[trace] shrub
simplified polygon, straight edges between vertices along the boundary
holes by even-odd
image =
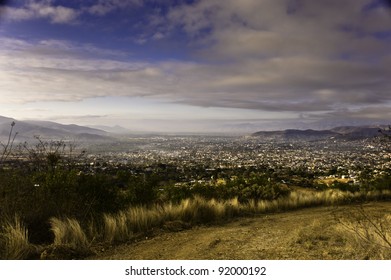
[[[351,183],[346,183],[338,181],[334,181],[332,185],[331,186],[332,188],[342,190],[340,191],[356,192],[360,191],[360,189],[357,185],[349,184]]]
[[[252,175],[250,178],[246,179],[239,177],[229,181],[225,184],[201,183],[188,184],[177,186],[167,186],[164,190],[163,196],[166,200],[170,200],[174,202],[178,202],[184,199],[191,198],[198,196],[206,199],[227,200],[237,197],[241,202],[247,202],[251,200],[272,200],[289,195],[290,190],[286,185],[274,182],[265,175]]]

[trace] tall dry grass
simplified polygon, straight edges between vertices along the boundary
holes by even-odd
[[[134,232],[144,232],[154,227],[159,226],[165,221],[164,214],[161,208],[157,206],[148,208],[149,207],[136,206],[138,207],[131,207],[126,211],[124,212],[129,229]]]
[[[122,242],[130,239],[133,237],[133,233],[129,225],[129,222],[125,213],[122,211],[114,215],[108,214],[103,214],[103,230],[104,228],[103,237],[104,241],[109,243],[118,242]]]
[[[307,207],[311,207],[323,205],[336,205],[359,200],[372,200],[387,197],[391,197],[391,191],[382,191],[367,193],[355,193],[345,192],[338,190],[327,190],[322,192],[317,192],[301,191],[292,192],[289,196],[270,201],[263,200],[257,201],[253,200],[246,203],[240,203],[236,198],[231,200],[219,201],[214,199],[208,200],[198,197],[191,199],[185,199],[181,203],[175,204],[170,202],[163,205],[148,207],[137,206],[118,213],[103,216],[104,241],[109,242],[125,241],[130,239],[137,233],[145,232],[153,228],[160,227],[166,223],[172,221],[180,221],[189,224],[203,224],[214,223],[228,220],[234,217],[241,216],[291,210]]]
[[[165,223],[173,221],[180,221],[190,225],[214,223],[228,220],[234,217],[241,216],[292,210],[307,207],[311,207],[323,205],[336,205],[358,200],[371,200],[381,198],[387,196],[391,197],[391,191],[380,191],[368,193],[355,193],[345,192],[338,190],[327,190],[322,192],[298,191],[292,192],[289,196],[270,201],[264,200],[257,201],[253,200],[246,203],[240,203],[236,198],[234,199],[221,201],[213,199],[209,200],[199,197],[191,199],[186,199],[177,204],[169,202],[162,205],[150,206],[152,207],[141,206],[131,207],[124,211],[121,211],[115,214],[104,214],[102,220],[102,224],[88,227],[88,232],[96,232],[95,237],[100,235],[100,240],[108,243],[121,242],[129,240],[139,233],[143,233],[155,228],[163,226]],[[80,239],[79,243],[85,244],[86,235],[82,231],[80,227],[74,225],[75,221],[67,222],[57,226],[58,230],[52,230],[59,236],[55,242],[68,243],[75,239]],[[73,224],[73,229],[69,229]]]
[[[23,224],[18,216],[15,216],[12,220],[8,220],[4,221],[0,234],[0,258],[3,259],[14,260],[25,259],[27,258],[36,251],[36,247],[29,243],[28,238],[28,230]]]
[[[78,249],[84,249],[89,247],[89,242],[85,233],[77,220],[68,218],[62,219],[55,218],[51,218],[50,221],[51,229],[54,235],[54,245],[67,245],[73,248]]]

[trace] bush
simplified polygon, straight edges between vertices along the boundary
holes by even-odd
[[[49,218],[53,217],[61,217],[65,216],[75,218],[84,223],[95,217],[99,216],[103,213],[112,213],[126,208],[133,199],[130,191],[122,188],[118,185],[115,178],[109,174],[81,174],[76,170],[69,170],[58,168],[49,172],[43,171],[9,170],[0,172],[0,212],[2,217],[9,216],[13,216],[16,212],[23,218],[28,228],[31,229],[30,238],[32,242],[41,243],[51,242],[54,237],[50,230]]]
[[[190,184],[186,184],[178,186],[167,186],[164,190],[163,197],[167,200],[177,202],[181,200],[198,196],[206,199],[227,200],[237,197],[241,202],[246,202],[252,200],[272,200],[289,195],[290,189],[284,184],[274,182],[265,176],[263,175],[254,175],[247,179],[240,177],[230,181],[225,184],[198,183]]]
[[[338,181],[334,181],[332,185],[331,186],[332,188],[341,190],[342,191],[346,191],[354,193],[355,192],[359,192],[360,190],[360,189],[357,185],[349,184],[351,183],[346,183]]]

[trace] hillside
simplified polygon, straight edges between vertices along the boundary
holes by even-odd
[[[8,138],[12,122],[15,122],[13,133],[18,132],[16,139],[17,142],[32,141],[36,135],[44,139],[63,140],[71,140],[95,142],[104,141],[111,141],[113,139],[108,132],[101,130],[84,126],[80,126],[75,124],[66,125],[47,121],[21,121],[14,119],[0,116],[0,141],[4,141]]]
[[[106,249],[97,248],[97,254],[91,259],[155,259],[159,260],[170,259],[182,259],[186,260],[201,259],[317,259],[368,259],[391,258],[390,250],[379,250],[372,244],[359,244],[356,239],[357,235],[338,222],[336,218],[350,218],[357,214],[357,206],[347,206],[311,208],[288,212],[264,215],[247,218],[239,218],[227,224],[208,226],[203,226],[190,229],[186,229],[179,225],[175,227],[165,226],[171,230],[151,232],[149,236],[140,239],[136,242]],[[367,213],[391,213],[391,202],[367,203],[364,208]]]

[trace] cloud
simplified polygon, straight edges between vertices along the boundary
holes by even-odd
[[[48,0],[44,1],[40,1],[30,0],[23,5],[19,7],[7,7],[5,8],[7,19],[15,21],[21,21],[35,19],[48,19],[52,23],[61,24],[68,23],[72,23],[76,20],[80,13],[76,10],[72,8],[66,7],[59,5],[53,5],[53,1]]]
[[[56,116],[50,116],[50,120],[53,121],[62,121],[73,122],[78,123],[81,119],[81,121],[86,120],[90,120],[105,119],[108,117],[112,117],[108,115],[72,115],[66,116],[62,115],[58,115]]]
[[[309,114],[307,117],[315,119],[338,120],[367,120],[372,121],[381,120],[385,123],[389,122],[391,117],[390,104],[387,106],[383,105],[379,105],[357,108],[346,108],[339,110],[322,114]]]
[[[380,5],[368,10],[364,7],[371,1],[361,0],[353,0],[343,1],[331,0],[319,2],[307,0],[285,1],[222,1],[199,1],[192,5],[185,5],[170,10],[167,19],[172,25],[188,33],[194,44],[202,42],[203,46],[198,55],[215,65],[205,67],[203,80],[208,86],[202,88],[196,98],[183,99],[182,102],[207,106],[216,106],[250,108],[265,110],[282,110],[301,111],[332,110],[353,104],[368,105],[389,101],[390,86],[387,80],[391,72],[389,61],[390,40],[381,40],[376,34],[391,31],[391,18],[384,6]],[[213,73],[213,78],[208,78],[207,73]]]
[[[361,11],[369,1],[363,0],[349,0],[345,1],[329,0],[320,2],[307,0],[286,1],[276,0],[255,1],[251,0],[239,1],[229,0],[225,1],[211,0],[209,1],[199,1],[192,5],[184,5],[178,8],[173,8],[167,16],[167,20],[174,26],[179,26],[191,36],[202,36],[206,45],[212,49],[207,48],[208,58],[215,57],[225,59],[261,58],[273,56],[277,57],[295,55],[332,55],[341,51],[350,52],[358,52],[363,51],[370,52],[378,50],[387,51],[387,46],[380,44],[369,33],[388,30],[391,23],[391,18],[385,8],[380,7],[366,12]],[[293,5],[296,9],[288,8]]]
[[[120,59],[123,54],[115,51],[108,51],[92,45],[79,45],[71,42],[50,40],[35,42],[2,39],[0,53],[0,85],[2,89],[2,102],[31,102],[37,100],[58,100],[71,101],[103,96],[138,96],[159,98],[170,102],[205,107],[239,108],[271,112],[291,112],[308,116],[330,116],[334,115],[381,117],[391,101],[389,79],[391,72],[390,40],[378,35],[390,31],[391,19],[388,11],[382,6],[365,8],[370,1],[364,0],[328,1],[295,0],[235,1],[201,0],[193,3],[173,6],[165,13],[153,14],[154,20],[147,29],[155,32],[139,38],[139,44],[156,43],[161,39],[169,40],[171,35],[182,31],[186,36],[186,45],[193,51],[191,59],[186,61],[162,60],[158,62]],[[98,1],[96,7],[87,11],[98,15],[104,15],[123,5],[121,1]],[[130,5],[142,5],[137,1],[125,2]],[[43,17],[52,17],[48,11]],[[53,4],[47,1],[46,6]]]
[[[75,24],[83,14],[90,14],[96,16],[103,16],[116,10],[142,5],[142,0],[100,0],[91,5],[83,5],[82,0],[81,3],[68,3],[69,6],[65,6],[57,4],[58,1],[52,0],[27,0],[24,4],[17,6],[0,7],[2,9],[6,12],[7,19],[13,21],[23,21],[35,19],[48,19],[51,23],[58,24]]]
[[[179,103],[208,107],[245,108],[259,110],[276,111],[307,112],[335,110],[353,105],[361,106],[379,104],[390,101],[388,78],[391,70],[388,61],[376,64],[368,64],[360,62],[319,59],[307,57],[272,58],[261,61],[244,61],[226,64],[212,64],[189,62],[169,61],[157,63],[135,61],[129,62],[100,58],[95,55],[105,52],[94,50],[93,54],[89,53],[90,46],[76,45],[62,41],[43,41],[33,44],[18,40],[2,39],[2,46],[11,46],[0,52],[0,66],[3,70],[0,75],[0,84],[2,88],[2,102],[26,102],[52,100],[63,101],[71,101],[94,97],[109,96],[152,96]],[[85,58],[92,55],[96,57]]]
[[[144,1],[140,0],[100,0],[95,2],[97,2],[97,3],[91,6],[85,7],[84,10],[93,15],[102,16],[114,11],[120,9],[136,6],[137,7],[142,5]]]
[[[148,90],[143,88],[134,80],[127,81],[124,79],[143,79],[143,75],[148,78],[157,73],[143,63],[126,63],[114,60],[96,58],[97,55],[106,55],[105,50],[100,50],[87,45],[75,45],[68,42],[51,40],[34,43],[12,39],[0,39],[3,47],[0,51],[0,84],[3,88],[1,102],[11,102],[58,101],[68,101],[81,100],[86,98],[112,95],[116,95],[118,89],[118,95],[139,95]],[[84,58],[90,56],[94,58]],[[129,84],[134,81],[134,85]]]

